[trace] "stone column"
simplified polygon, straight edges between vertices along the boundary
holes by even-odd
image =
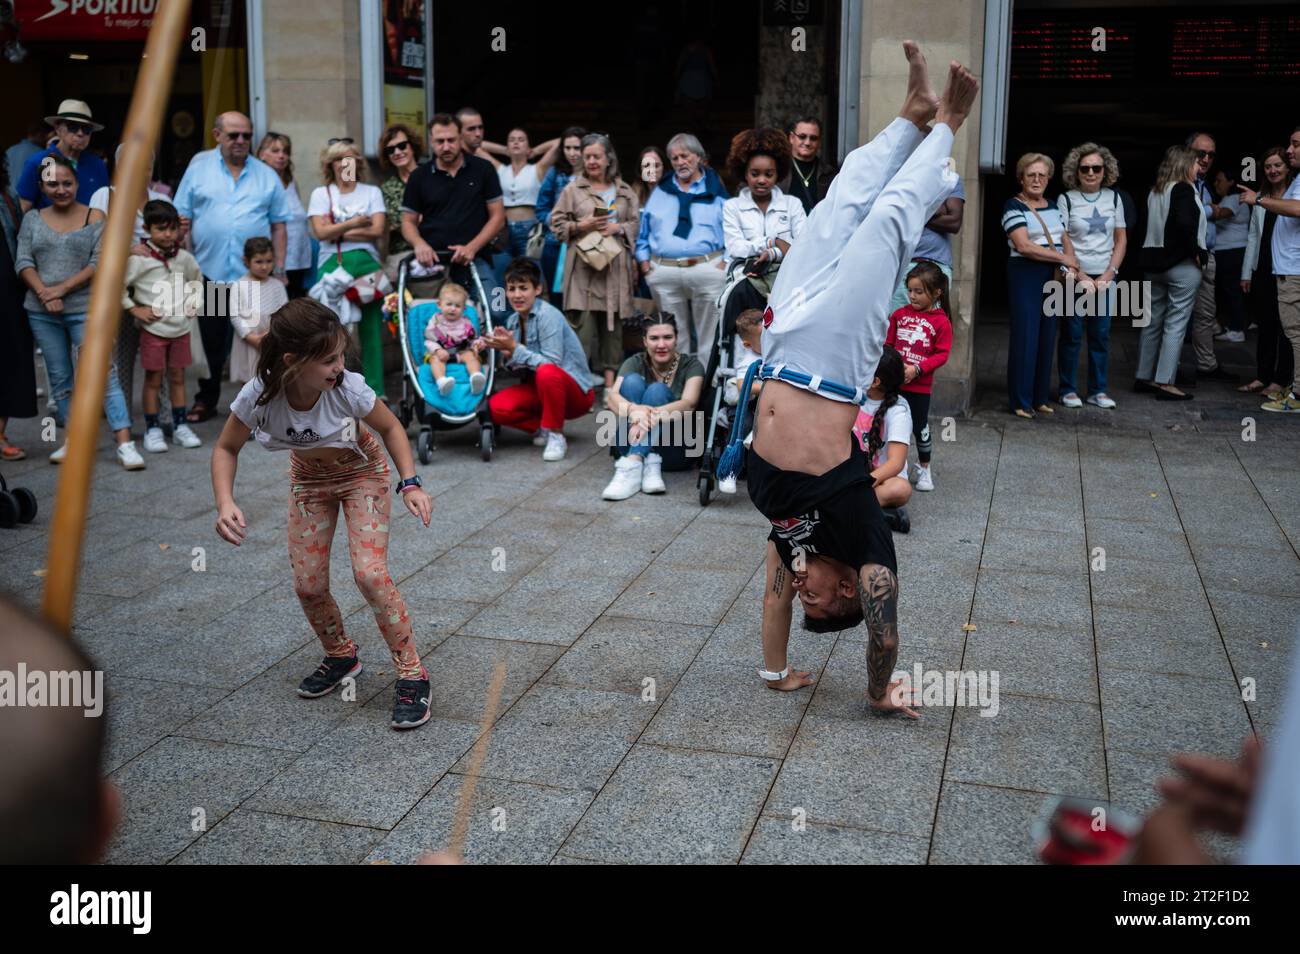
[[[904,39],[917,39],[927,58],[937,91],[941,92],[949,61],[955,59],[980,76],[983,60],[984,0],[910,0],[906,4],[887,0],[863,0],[860,93],[860,141],[865,141],[896,117],[906,86],[906,63],[900,47]],[[953,352],[947,364],[935,374],[932,414],[940,415],[966,412],[971,403],[975,390],[974,314],[978,291],[980,222],[984,213],[978,166],[979,100],[976,109],[957,134],[953,155],[967,195],[962,231],[953,238],[954,269],[952,322],[954,335]]]

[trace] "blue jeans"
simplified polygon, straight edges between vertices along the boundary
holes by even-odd
[[[534,227],[538,224],[539,219],[534,218],[522,221],[507,221],[508,232],[507,251],[512,259],[524,256],[526,252],[529,235]]]
[[[651,432],[634,445],[619,442],[619,457],[636,454],[644,458],[652,452],[657,452],[663,460],[662,469],[669,471],[687,469],[685,440],[671,442],[670,446],[654,446],[660,437],[660,426],[656,426]],[[670,388],[659,381],[648,385],[642,375],[634,373],[624,377],[619,392],[624,399],[635,404],[657,407],[670,403],[674,400]]]
[[[1031,410],[1049,400],[1051,367],[1054,351],[1056,318],[1044,315],[1045,284],[1055,278],[1055,266],[1020,257],[1011,257],[1008,261],[1008,279],[1011,315],[1008,355],[1008,386],[1010,410]]]
[[[1086,397],[1107,392],[1109,337],[1114,285],[1105,292],[1089,298],[1088,303],[1098,314],[1087,317],[1073,315],[1061,318],[1061,335],[1058,346],[1059,395],[1078,394],[1076,378],[1080,348],[1086,324],[1088,348],[1088,387]],[[1079,306],[1079,295],[1075,295],[1074,307]]]
[[[37,345],[41,348],[49,379],[51,394],[56,403],[59,415],[66,427],[74,381],[73,348],[80,348],[83,338],[86,317],[85,313],[53,315],[29,311],[28,316]],[[110,368],[107,379],[104,406],[110,427],[114,430],[129,429],[131,422],[129,407],[121,389],[115,366]]]

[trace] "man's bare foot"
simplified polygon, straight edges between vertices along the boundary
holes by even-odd
[[[766,684],[768,688],[780,691],[794,691],[807,686],[813,685],[815,681],[808,672],[791,670],[784,680],[777,681],[767,681]]]
[[[935,117],[940,101],[930,82],[926,60],[915,42],[909,40],[902,43],[909,67],[907,92],[899,116],[912,122],[924,132],[928,131],[927,124]]]
[[[935,116],[936,122],[943,122],[955,133],[968,116],[980,85],[972,73],[955,61],[952,61],[946,86]]]

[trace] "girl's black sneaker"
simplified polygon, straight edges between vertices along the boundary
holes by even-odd
[[[910,520],[905,507],[883,507],[882,511],[886,522],[893,532],[906,535],[910,530]]]
[[[395,729],[411,729],[424,724],[431,717],[431,695],[429,678],[423,679],[401,679],[396,682],[396,697],[391,725]]]
[[[358,674],[363,670],[358,658],[354,655],[350,657],[326,657],[319,667],[301,682],[297,691],[300,696],[306,698],[316,698],[332,692],[344,678]]]

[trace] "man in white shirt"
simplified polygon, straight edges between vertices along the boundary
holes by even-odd
[[[1272,238],[1273,269],[1276,276],[1280,323],[1296,358],[1300,363],[1300,176],[1298,174],[1281,199],[1263,196],[1256,191],[1240,186],[1242,201],[1252,207],[1257,205],[1277,215]],[[1297,363],[1297,380],[1292,382],[1290,393],[1275,401],[1264,402],[1262,409],[1276,413],[1300,414],[1300,364]],[[1288,163],[1292,169],[1300,172],[1300,125],[1291,134],[1286,151]]]

